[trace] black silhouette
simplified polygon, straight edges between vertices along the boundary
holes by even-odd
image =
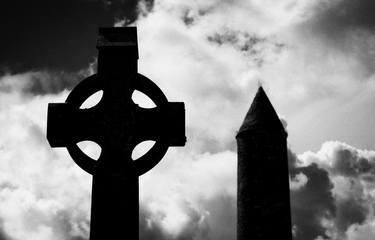
[[[150,80],[137,72],[137,65],[138,53],[136,28],[132,27],[125,28],[100,28],[97,47],[99,52],[98,57],[98,73],[86,78],[74,88],[64,103],[50,103],[48,109],[47,136],[49,142],[52,147],[66,147],[73,160],[83,169],[93,175],[90,240],[117,239],[121,236],[125,239],[138,239],[139,205],[139,194],[138,177],[153,168],[162,158],[170,146],[182,146],[186,143],[185,130],[185,115],[184,102],[169,102],[161,90]],[[99,144],[102,150],[100,158],[96,161],[85,155],[76,144],[84,140],[90,140]],[[149,96],[157,106],[151,109],[142,109],[132,101],[131,96],[135,89]],[[151,150],[135,161],[131,158],[132,151],[136,145],[145,140],[152,140],[157,141]],[[80,109],[81,104],[90,96],[99,90],[103,90],[102,100],[94,107],[87,109]]]
[[[290,204],[287,153],[287,147],[286,142],[287,134],[262,87],[260,87],[237,135],[238,153],[238,191],[237,212],[238,216],[237,231],[237,240],[247,240],[251,239],[258,240],[285,239],[292,240]]]

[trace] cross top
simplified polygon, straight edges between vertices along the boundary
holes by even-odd
[[[110,168],[134,172],[140,175],[148,171],[159,162],[166,152],[169,146],[183,146],[186,140],[184,132],[184,104],[179,102],[169,102],[161,90],[148,78],[136,72],[135,64],[138,54],[135,28],[102,28],[99,32],[97,49],[99,49],[98,72],[80,82],[71,92],[64,103],[50,103],[48,112],[47,137],[52,147],[66,147],[73,160],[83,169],[92,175],[97,169],[98,164],[110,164]],[[90,158],[79,149],[76,143],[85,140],[91,140],[102,146],[102,152],[97,162]],[[154,147],[147,153],[135,161],[132,161],[131,156],[132,151],[137,144],[146,140],[156,140]],[[157,108],[147,109],[141,108],[132,101],[131,97],[135,89],[147,95],[155,104]],[[79,109],[83,102],[90,96],[99,90],[103,90],[102,100],[94,107],[87,109]],[[123,160],[114,162],[110,159],[114,159],[123,158]],[[134,69],[128,69],[126,63]]]

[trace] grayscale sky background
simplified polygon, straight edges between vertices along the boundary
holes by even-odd
[[[91,177],[76,166],[64,149],[51,149],[45,138],[47,106],[48,102],[62,102],[75,84],[95,71],[97,27],[102,26],[138,26],[139,58],[139,71],[157,83],[171,101],[184,101],[186,105],[188,142],[185,148],[171,148],[159,165],[140,179],[140,238],[150,240],[234,240],[236,214],[236,152],[235,135],[250,105],[259,84],[263,85],[276,110],[287,127],[288,134],[291,196],[294,237],[298,240],[369,240],[375,238],[375,109],[375,3],[371,0],[194,0],[190,1],[176,0],[135,1],[115,0],[43,0],[25,1],[14,0],[0,2],[0,240],[88,240],[91,181]],[[80,147],[96,157],[100,150],[92,144],[84,143]],[[134,152],[144,152],[150,144],[142,144]],[[148,105],[147,101],[138,98],[139,103]]]

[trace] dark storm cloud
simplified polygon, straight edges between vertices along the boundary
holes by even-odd
[[[338,198],[336,203],[337,209],[336,213],[337,225],[339,232],[344,233],[354,223],[360,224],[364,222],[370,210],[366,198],[364,189],[360,181],[374,182],[373,178],[365,178],[362,176],[373,176],[375,172],[375,162],[372,156],[365,157],[356,149],[344,144],[336,144],[334,147],[330,166],[328,169],[332,178],[338,176],[343,177],[347,180],[345,186],[350,194],[343,199]]]
[[[236,231],[237,215],[236,213],[237,209],[237,201],[236,197],[226,194],[222,193],[222,194],[210,199],[206,199],[201,203],[210,214],[207,218],[207,223],[208,239],[217,240],[234,240],[236,235]]]
[[[85,77],[81,74],[62,72],[53,72],[40,76],[34,76],[31,80],[30,84],[28,86],[24,91],[37,95],[42,95],[48,93],[58,93],[63,90],[66,89],[70,90],[72,88],[81,80]]]
[[[357,149],[349,148],[344,145],[337,146],[333,155],[331,171],[333,175],[340,175],[348,177],[352,177],[356,178],[366,174],[375,175],[375,159],[369,158],[368,159],[360,155],[356,150]],[[372,181],[368,177],[367,180]]]
[[[371,210],[370,197],[365,193],[371,190],[366,189],[366,182],[372,184],[374,183],[373,179],[365,176],[373,176],[375,171],[375,161],[373,153],[360,150],[340,142],[328,142],[323,145],[321,150],[316,154],[311,153],[304,156],[298,156],[289,149],[288,150],[289,171],[292,179],[297,179],[297,174],[302,174],[306,177],[306,181],[300,182],[297,188],[292,188],[291,195],[292,220],[295,227],[295,240],[312,240],[320,236],[325,238],[330,237],[330,233],[336,234],[340,238],[344,239],[349,228],[355,224],[364,225]],[[329,224],[323,225],[323,219],[326,219]],[[312,162],[306,166],[301,163]]]
[[[341,0],[334,3],[326,3],[318,5],[317,10],[317,27],[322,30],[326,34],[332,36],[338,35],[348,30],[355,29],[362,29],[371,31],[375,31],[375,2],[372,0]]]
[[[270,52],[279,53],[285,46],[285,44],[279,43],[266,38],[258,36],[259,35],[249,33],[245,31],[236,31],[228,29],[224,29],[226,30],[209,35],[207,38],[208,41],[214,44],[221,45],[230,45],[248,57],[258,66],[264,65],[265,58],[264,53],[266,49],[272,51]]]
[[[79,220],[74,220],[78,222],[84,223],[85,227],[81,224],[77,224],[72,222],[73,217],[71,216],[75,213],[69,211],[63,210],[65,211],[58,211],[55,216],[52,222],[48,222],[53,228],[58,230],[54,233],[59,236],[63,236],[65,239],[74,240],[85,240],[86,238],[82,236],[73,236],[77,234],[71,234],[74,232],[73,228],[78,228],[81,235],[85,235],[88,236],[89,234],[86,227],[90,225],[88,220],[83,218]]]
[[[126,19],[128,23],[134,21],[137,16],[137,0],[35,0],[31,1],[11,0],[6,1],[2,1],[0,5],[0,29],[1,33],[0,44],[0,71],[21,72],[30,70],[49,69],[69,71],[75,71],[84,67],[87,67],[90,62],[93,62],[97,53],[95,47],[98,28],[102,26],[111,27],[114,25],[116,19]],[[152,6],[152,1],[147,1],[151,4],[148,4]]]
[[[182,14],[181,18],[185,25],[189,27],[195,25],[200,19],[202,17],[209,13],[213,10],[210,6],[209,8],[201,8],[194,11],[193,9],[185,9]]]
[[[0,240],[13,240],[13,238],[11,238],[1,230],[0,231]]]
[[[4,220],[0,219],[0,240],[15,240],[9,236],[4,230],[3,221]]]
[[[336,217],[337,220],[336,223],[338,230],[341,234],[344,234],[349,227],[353,224],[355,223],[362,224],[366,219],[367,214],[370,210],[366,207],[364,200],[361,200],[359,196],[358,198],[355,199],[351,198],[341,202],[338,202],[337,206]]]
[[[7,75],[0,79],[0,92],[21,92],[25,94],[40,95],[49,94],[53,94],[58,93],[66,89],[69,90],[73,88],[76,84],[87,76],[87,73],[83,72],[76,72],[54,71],[41,71],[39,72],[29,72],[24,74],[16,75],[11,76]]]
[[[292,176],[299,173],[302,173],[309,178],[305,186],[296,191],[291,191],[291,198],[292,220],[293,224],[296,228],[295,235],[295,240],[314,240],[319,236],[326,237],[326,228],[322,224],[322,218],[330,219],[334,217],[336,209],[334,203],[334,199],[331,192],[333,186],[328,176],[328,172],[323,169],[319,168],[317,164],[311,164],[311,165],[294,169],[291,173]]]
[[[312,19],[309,20],[307,24],[303,24],[302,31],[308,31],[310,36],[312,34],[325,42],[328,43],[331,48],[339,50],[345,54],[356,57],[360,62],[364,69],[361,71],[362,77],[367,77],[373,74],[375,70],[375,46],[373,43],[373,39],[375,39],[375,1],[371,0],[341,0],[337,1],[325,1],[317,5]]]
[[[216,33],[211,36],[208,36],[208,41],[218,44],[218,45],[229,44],[233,45],[239,48],[240,50],[245,51],[250,50],[248,49],[253,49],[256,44],[263,43],[266,41],[266,38],[262,38],[255,35],[250,35],[250,34],[246,32],[242,32],[232,31],[229,30],[222,33]],[[243,41],[240,41],[242,37]]]
[[[58,72],[47,72],[44,77],[35,77],[27,90],[29,92],[38,95],[42,95],[46,93],[58,93],[65,89],[71,90],[78,82],[84,79],[86,75],[82,73]]]
[[[296,154],[288,147],[287,150],[288,163],[289,173],[290,171],[291,175],[295,175],[296,174],[295,171],[296,171],[295,169],[297,166],[298,158]]]

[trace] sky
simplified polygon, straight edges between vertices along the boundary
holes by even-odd
[[[0,11],[0,127],[0,240],[88,240],[90,215],[91,176],[75,165],[65,149],[52,149],[46,139],[47,104],[51,102],[63,102],[73,87],[81,80],[95,72],[97,27],[102,26],[138,26],[139,72],[153,80],[164,92],[170,101],[184,101],[186,108],[186,133],[188,142],[184,148],[170,148],[162,161],[148,173],[140,177],[140,239],[157,240],[234,240],[236,223],[236,168],[237,162],[235,135],[261,83],[288,131],[288,154],[291,204],[294,240],[367,240],[375,238],[375,120],[375,14],[375,3],[370,0],[246,0],[156,0],[152,1],[100,0],[45,0],[23,1],[2,1]],[[79,145],[89,155],[95,157],[100,153],[100,147],[86,142]],[[134,151],[134,156],[141,155],[153,144],[149,142],[139,145]],[[147,99],[137,96],[133,100],[147,107]],[[100,100],[100,94],[91,98],[93,103]]]

